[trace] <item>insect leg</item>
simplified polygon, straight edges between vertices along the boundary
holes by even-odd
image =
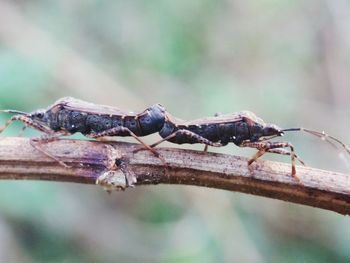
[[[13,116],[7,121],[5,125],[0,128],[0,133],[4,131],[11,123],[12,125],[12,122],[16,121],[17,119],[18,121],[20,116],[18,115],[14,115],[16,116]]]
[[[67,168],[69,168],[69,166],[63,162],[53,155],[42,149],[40,146],[41,143],[48,143],[58,139],[60,136],[69,135],[70,133],[62,131],[58,132],[56,132],[48,134],[46,134],[40,137],[36,138],[32,138],[30,141],[31,146],[40,152],[47,156],[56,161],[61,165]]]
[[[283,155],[287,155],[291,156],[291,152],[281,148],[278,148],[274,149],[270,149],[266,150],[266,152],[279,154]],[[306,165],[305,162],[301,159],[300,159],[298,155],[294,153],[295,157],[301,164],[305,166]]]
[[[17,120],[21,121],[26,124],[25,125],[22,129],[22,133],[26,127],[31,127],[42,132],[47,133],[43,136],[38,138],[34,138],[30,140],[30,145],[40,152],[44,154],[54,160],[60,163],[63,167],[68,167],[65,163],[57,159],[56,157],[45,151],[38,145],[41,143],[46,143],[54,140],[58,138],[59,136],[66,135],[66,132],[63,133],[61,132],[54,133],[46,127],[37,122],[34,121],[28,117],[21,115],[15,115],[10,118],[4,126],[0,128],[0,133],[4,130],[13,122]],[[35,143],[37,142],[38,144]]]
[[[293,145],[287,142],[268,142],[264,141],[262,142],[244,142],[239,146],[244,147],[249,147],[258,149],[258,152],[248,161],[248,165],[252,164],[255,161],[265,153],[277,148],[290,148],[290,153],[292,165],[292,173],[291,173],[294,178],[298,179],[296,175],[296,167],[295,169],[296,163],[296,158],[297,160],[296,154],[295,154]],[[273,151],[271,152],[281,154],[280,152]]]
[[[180,135],[184,136],[184,138],[189,139],[195,140],[196,143],[201,143],[206,145],[215,147],[219,147],[223,146],[222,144],[213,142],[195,133],[188,130],[183,129],[179,129],[181,130],[178,130],[168,136],[157,142],[151,145],[150,147],[155,147],[163,142],[175,137],[175,136]]]
[[[145,143],[136,135],[129,129],[125,127],[121,126],[117,126],[117,127],[112,128],[105,131],[94,134],[92,134],[88,135],[88,137],[96,139],[97,138],[108,136],[117,136],[121,134],[125,134],[125,132],[127,132],[139,142],[148,150],[152,152],[155,156],[159,158],[159,155],[157,151]]]
[[[22,137],[24,133],[24,132],[28,127],[29,126],[25,124],[21,129],[18,135],[18,137]]]
[[[20,115],[15,115],[10,118],[4,126],[0,128],[0,133],[4,131],[11,123],[17,120],[18,120],[26,124],[26,126],[28,126],[40,131],[47,133],[51,132],[50,131],[49,129],[42,125],[37,122],[35,122],[31,119],[28,117]]]

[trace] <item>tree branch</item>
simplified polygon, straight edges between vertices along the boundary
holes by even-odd
[[[297,173],[301,184],[291,177],[291,168],[289,164],[267,161],[259,161],[253,164],[248,168],[246,158],[236,156],[196,151],[167,148],[156,148],[160,155],[168,164],[168,168],[165,168],[161,160],[148,151],[132,152],[142,146],[136,144],[117,142],[110,143],[93,141],[73,140],[60,140],[39,145],[43,150],[53,155],[68,165],[69,168],[64,167],[54,160],[32,147],[28,138],[0,138],[0,179],[31,179],[95,184],[97,179],[121,159],[126,163],[126,169],[135,174],[137,181],[136,185],[155,184],[163,183],[168,184],[178,184],[202,186],[241,192],[278,199],[334,211],[345,215],[350,214],[350,175],[344,174],[307,167],[297,167]]]

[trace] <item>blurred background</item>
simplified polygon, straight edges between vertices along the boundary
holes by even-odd
[[[345,0],[280,0],[240,1],[236,0],[148,1],[111,1],[95,0],[73,1],[12,1],[0,0],[0,109],[9,108],[27,111],[47,107],[60,97],[71,96],[95,103],[113,105],[126,110],[140,111],[157,102],[161,103],[175,116],[186,120],[222,113],[251,110],[266,121],[285,127],[307,127],[326,131],[350,144],[348,117],[350,113],[350,2]],[[265,198],[198,187],[164,185],[141,187],[109,195],[99,187],[66,183],[2,181],[0,185],[0,262],[297,262],[350,262],[350,220],[335,213]],[[293,143],[302,159],[312,167],[350,173],[349,157],[317,139],[302,133],[287,134],[284,139]],[[249,156],[255,152],[230,145],[213,151]],[[5,132],[4,136],[17,136],[21,125],[17,122]],[[290,162],[289,158],[266,154],[265,159]],[[144,138],[149,144],[159,139],[158,134]],[[4,123],[10,115],[0,114],[0,123]],[[37,132],[27,130],[25,136],[38,136]],[[183,148],[200,149],[204,147],[184,145]]]

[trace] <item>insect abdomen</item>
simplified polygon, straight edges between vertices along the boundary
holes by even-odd
[[[131,131],[136,135],[139,136],[143,135],[141,129],[140,130],[140,125],[138,121],[136,116],[125,116],[123,126],[127,128]]]
[[[212,142],[219,142],[224,145],[233,140],[231,139],[236,137],[236,123],[222,123],[216,124],[208,123],[210,124],[200,125],[191,125],[186,128],[187,129],[207,139]],[[188,142],[191,143],[193,142]]]
[[[88,115],[86,113],[78,112],[71,112],[69,118],[69,120],[67,124],[67,127],[65,127],[69,132],[73,133],[77,132],[86,133],[87,130],[86,121]]]
[[[90,114],[88,115],[87,115],[85,123],[86,127],[84,131],[85,134],[90,133],[96,133],[108,130],[112,128],[112,118],[108,115],[104,115]]]

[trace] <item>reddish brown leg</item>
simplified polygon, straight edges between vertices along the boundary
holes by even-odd
[[[223,146],[223,145],[219,143],[215,143],[193,132],[187,130],[181,129],[180,129],[159,141],[151,145],[150,147],[155,147],[165,141],[167,141],[172,138],[179,134],[180,134],[186,138],[191,139],[195,139],[196,141],[196,143],[201,143],[206,145],[207,146],[219,147]]]
[[[29,126],[25,125],[21,128],[21,129],[18,135],[18,137],[22,137],[26,128]]]
[[[293,177],[299,180],[296,175],[296,161],[297,157],[294,151],[294,146],[287,142],[272,142],[264,141],[262,142],[244,142],[239,146],[244,147],[249,147],[258,149],[258,152],[248,161],[248,165],[252,164],[255,161],[260,157],[267,152],[276,153],[278,154],[289,155],[291,156],[292,168],[292,173],[291,173]],[[288,147],[290,148],[290,152],[284,151],[278,151],[284,149],[275,149],[278,148],[286,148]]]
[[[270,149],[265,152],[280,154],[283,155],[287,155],[291,156],[291,152],[284,149],[279,149],[275,148],[277,149]],[[297,160],[304,166],[306,165],[304,161],[303,160],[299,158],[297,154],[295,154],[295,156],[296,160]]]
[[[151,151],[156,157],[160,159],[165,166],[167,166],[167,164],[165,160],[161,157],[157,151],[145,143],[136,135],[129,129],[125,127],[121,126],[118,126],[105,131],[99,133],[93,134],[88,135],[88,137],[93,138],[98,138],[108,136],[117,136],[123,134],[128,133],[144,146],[147,150]],[[134,152],[136,152],[144,149],[139,149]]]
[[[152,152],[156,157],[159,157],[159,154],[151,147],[145,143],[136,135],[129,129],[125,127],[121,126],[118,126],[99,133],[93,134],[88,135],[88,137],[97,139],[98,138],[108,136],[117,136],[123,134],[128,133],[139,142],[148,150]]]
[[[69,168],[69,166],[63,162],[53,155],[47,152],[40,147],[40,144],[44,143],[48,143],[59,139],[60,136],[68,135],[71,133],[65,132],[56,132],[54,133],[46,134],[40,137],[31,139],[30,142],[31,146],[33,147],[40,152],[47,156],[56,161],[61,165],[67,168]]]
[[[204,150],[202,151],[207,152],[208,150],[208,145],[205,145]]]
[[[59,136],[70,134],[66,132],[59,132],[55,133],[51,131],[51,130],[37,122],[34,121],[28,117],[21,115],[15,115],[10,118],[4,126],[0,128],[0,133],[6,129],[11,123],[17,120],[22,121],[26,125],[22,128],[22,132],[28,127],[38,130],[42,132],[47,133],[41,137],[31,139],[30,142],[31,146],[33,147],[40,152],[61,164],[62,166],[67,167],[69,166],[64,163],[57,158],[49,153],[45,151],[40,147],[40,143],[47,143],[52,141],[58,139]]]
[[[257,153],[248,160],[248,165],[250,165],[264,154],[265,154],[266,150],[262,149],[260,149]]]
[[[37,122],[35,122],[31,119],[28,117],[21,115],[15,115],[10,118],[4,126],[0,128],[0,133],[4,131],[11,123],[17,120],[21,121],[27,125],[25,126],[28,126],[40,131],[47,133],[51,132],[49,129]]]

